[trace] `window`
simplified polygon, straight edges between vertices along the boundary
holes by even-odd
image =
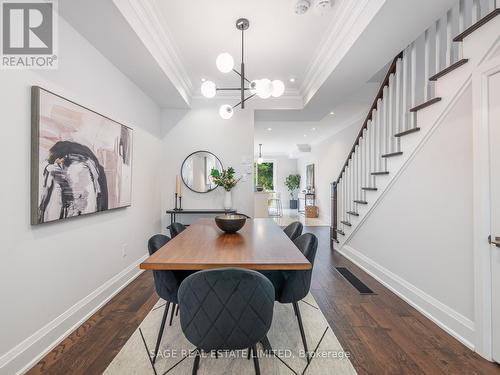
[[[254,168],[255,182],[256,186],[262,186],[266,190],[274,190],[274,162],[263,162],[262,164],[254,163]]]

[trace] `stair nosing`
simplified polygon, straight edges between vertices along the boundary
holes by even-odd
[[[367,201],[355,200],[353,202],[358,204],[362,204],[365,205],[369,203]]]
[[[359,216],[359,213],[353,211],[349,211],[346,213],[354,216]]]
[[[411,134],[417,132],[421,130],[419,127],[414,127],[416,128],[409,129],[405,131],[395,134],[394,137],[400,137]]]
[[[371,191],[375,191],[379,190],[377,188],[369,187],[363,187],[360,189],[365,190]]]
[[[391,172],[387,171],[380,171],[376,172],[371,172],[371,175],[377,176],[378,175],[387,175]]]
[[[414,107],[409,110],[411,112],[416,112],[429,106],[438,102],[442,100],[442,98],[440,97],[436,97]]]
[[[353,225],[349,222],[345,221],[341,221],[341,223],[345,225],[350,227],[351,226]]]
[[[464,58],[452,64],[429,78],[429,81],[436,81],[440,78],[454,70],[461,66],[465,64],[470,60],[468,59]]]
[[[395,152],[381,155],[382,158],[387,158],[391,157],[398,156],[402,155],[404,153],[401,151],[397,152]]]
[[[453,39],[454,42],[462,42],[464,38],[471,34],[485,24],[495,17],[500,14],[500,8],[496,8],[491,12],[484,17],[479,20],[475,23],[459,34],[455,37]]]

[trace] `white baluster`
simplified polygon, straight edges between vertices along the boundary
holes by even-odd
[[[389,134],[388,123],[387,117],[388,117],[388,88],[386,85],[383,90],[383,98],[381,102],[382,108],[381,118],[382,134],[382,154],[388,153],[387,149],[388,149]],[[386,158],[381,159],[381,172],[386,170]]]
[[[453,39],[452,32],[452,9],[449,9],[446,15],[446,50],[445,67],[447,67],[451,65],[452,59],[452,37]]]
[[[416,106],[417,84],[417,65],[416,46],[416,42],[412,42],[410,46],[411,56],[411,61],[410,66],[411,70],[410,83],[410,99],[411,103],[410,107],[412,108]],[[414,112],[409,112],[409,128],[411,129],[415,127],[415,117],[416,117]]]
[[[389,136],[388,148],[387,152],[394,152],[395,146],[395,140],[394,133],[395,135],[394,121],[394,110],[395,94],[394,96],[395,88],[395,74],[391,74],[389,78],[389,86],[388,109],[388,126],[389,132],[388,136]]]
[[[479,0],[473,0],[472,13],[472,22],[473,24],[477,22],[481,17],[480,2]]]
[[[430,68],[430,29],[425,30],[424,39],[424,102],[428,100],[429,100],[429,88]]]
[[[466,22],[465,21],[466,13],[465,4],[465,0],[459,0],[458,9],[458,34],[459,34],[465,30],[465,26]],[[457,55],[458,60],[462,59],[463,57],[463,43],[458,43],[458,57]]]
[[[402,66],[402,59],[398,59],[396,67],[396,76],[395,99],[395,125],[396,133],[400,133],[402,130],[402,120],[403,114],[402,116],[403,111],[402,110],[401,101],[403,93],[401,86]],[[399,136],[396,140],[395,149],[394,151],[400,151],[400,141]]]
[[[377,105],[377,140],[378,146],[377,165],[377,169],[374,171],[381,171],[382,169],[382,160],[381,156],[383,155],[383,136],[382,111],[382,100],[378,98]]]
[[[408,99],[408,68],[409,62],[408,47],[404,52],[402,64],[403,65],[402,74],[402,106],[401,110],[402,114],[401,119],[402,120],[401,131],[404,131],[408,129],[407,124]]]
[[[441,71],[441,43],[442,23],[441,19],[438,19],[435,24],[435,73],[437,73]]]

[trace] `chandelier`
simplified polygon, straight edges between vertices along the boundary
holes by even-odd
[[[233,116],[234,108],[240,106],[243,110],[245,107],[245,102],[255,96],[265,99],[272,97],[279,97],[284,93],[285,89],[284,83],[280,80],[271,80],[266,78],[249,81],[245,75],[244,52],[244,31],[249,28],[249,21],[245,18],[241,18],[236,21],[236,28],[241,31],[241,67],[239,72],[234,67],[234,58],[228,53],[221,53],[216,59],[216,66],[220,72],[225,73],[233,72],[240,77],[240,87],[222,88],[217,87],[215,83],[207,80],[201,86],[201,92],[204,97],[208,98],[212,98],[216,95],[217,91],[240,91],[240,102],[232,106],[228,104],[223,104],[219,109],[220,116],[224,119],[229,119]],[[250,95],[246,96],[246,91],[250,91]]]

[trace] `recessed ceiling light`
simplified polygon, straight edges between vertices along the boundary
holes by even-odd
[[[307,134],[302,135],[305,137],[307,137]]]
[[[293,77],[289,79],[289,82],[294,83],[296,79]]]
[[[330,115],[334,115],[335,114],[333,110],[332,112],[331,110]]]
[[[313,131],[315,131],[317,129],[314,127],[310,129]]]
[[[204,82],[207,80],[205,78],[201,78],[201,81]]]
[[[267,128],[267,131],[272,131],[272,128]]]

